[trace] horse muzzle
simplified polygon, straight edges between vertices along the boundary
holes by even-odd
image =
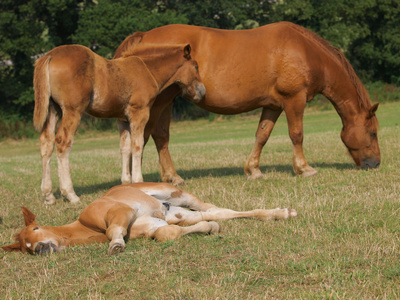
[[[375,159],[364,159],[360,167],[365,170],[369,169],[378,168],[380,165],[380,161]]]
[[[52,243],[48,243],[38,242],[35,248],[34,253],[34,254],[45,255],[52,253],[58,252],[56,245]]]

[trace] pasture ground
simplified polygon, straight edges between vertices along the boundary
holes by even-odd
[[[146,239],[130,240],[124,253],[117,256],[106,256],[108,244],[94,244],[70,248],[61,253],[42,257],[0,251],[0,298],[65,299],[139,298],[144,299],[264,299],[308,299],[323,298],[346,299],[400,298],[400,103],[389,103],[381,106],[377,112],[381,127],[379,135],[382,159],[381,167],[376,170],[364,171],[356,170],[340,139],[341,122],[335,111],[306,110],[304,147],[308,162],[320,172],[312,178],[295,177],[291,168],[292,150],[288,136],[285,116],[281,117],[262,155],[261,169],[265,174],[264,179],[248,182],[242,170],[252,147],[259,117],[237,117],[176,123],[172,124],[170,150],[178,172],[186,181],[185,189],[214,204],[238,210],[261,208],[290,207],[298,210],[298,217],[292,220],[264,222],[253,220],[239,220],[223,221],[221,234],[212,236],[196,235],[187,236],[177,241],[161,243]],[[14,234],[24,226],[20,205],[28,206],[37,216],[38,223],[44,225],[59,225],[74,221],[84,207],[120,182],[120,158],[117,132],[78,134],[71,155],[71,169],[75,189],[82,203],[72,205],[59,199],[54,206],[45,206],[40,195],[41,166],[38,140],[8,141],[0,143],[0,246],[12,243]],[[145,150],[143,170],[145,181],[158,181],[158,159],[154,144],[150,141]],[[52,157],[52,173],[54,190],[59,198],[56,159]]]

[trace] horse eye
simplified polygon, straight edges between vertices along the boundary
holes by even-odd
[[[33,230],[38,230],[40,228],[38,227],[34,227]]]
[[[370,135],[373,139],[374,138],[378,136],[377,135],[375,132],[371,132]]]

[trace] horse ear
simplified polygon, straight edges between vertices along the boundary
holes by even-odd
[[[184,48],[184,56],[186,59],[190,59],[191,57],[191,48],[190,44],[187,44]]]
[[[378,108],[379,104],[380,103],[377,103],[375,104],[371,107],[369,111],[368,116],[367,118],[369,119],[373,117],[374,115],[375,117],[375,114]]]
[[[20,244],[21,243],[14,243],[16,244],[6,245],[8,246],[3,246],[2,249],[7,252],[18,251],[22,251]]]
[[[25,207],[21,207],[24,217],[26,227],[27,226],[31,225],[35,220],[35,216],[29,209]]]

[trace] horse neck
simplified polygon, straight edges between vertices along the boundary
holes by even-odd
[[[180,51],[174,52],[173,53],[166,55],[145,56],[141,58],[144,62],[150,72],[153,76],[158,85],[160,92],[172,84],[177,80],[174,76],[183,64],[184,60],[182,53]],[[161,66],[169,66],[167,67],[160,67]]]
[[[341,118],[342,122],[344,126],[357,123],[361,120],[363,120],[364,114],[367,113],[371,105],[368,93],[356,75],[354,71],[347,61],[341,62],[338,60],[327,66],[324,78],[325,78],[324,89],[322,93],[333,105]]]
[[[104,233],[98,232],[91,229],[83,225],[78,221],[73,222],[73,223],[61,226],[43,227],[45,229],[59,236],[62,246],[70,246],[78,244],[82,244],[94,242],[104,242],[108,240]]]

